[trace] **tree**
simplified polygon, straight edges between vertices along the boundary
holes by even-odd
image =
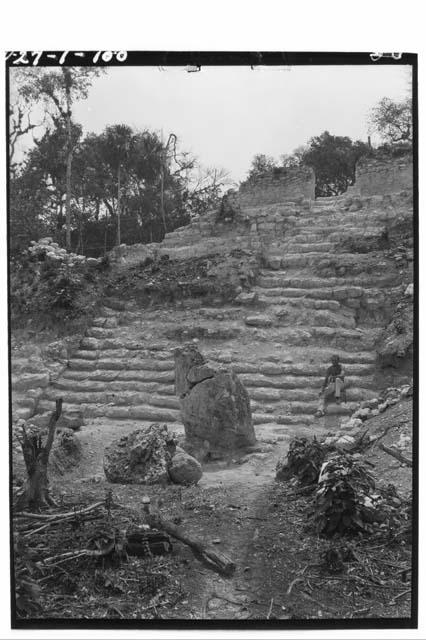
[[[248,175],[248,180],[254,180],[274,170],[278,166],[274,159],[270,156],[263,154],[256,154],[253,159]]]
[[[17,504],[17,508],[21,510],[27,508],[38,510],[44,506],[57,506],[49,494],[47,469],[49,458],[55,435],[56,424],[61,414],[62,408],[62,398],[56,401],[56,409],[51,415],[49,422],[47,437],[44,445],[40,435],[29,435],[24,426],[22,429],[22,438],[20,441],[28,476],[26,485],[23,492],[18,499]]]
[[[65,204],[66,220],[66,249],[71,250],[71,193],[72,163],[74,148],[72,114],[72,107],[74,102],[87,97],[93,78],[99,76],[102,71],[102,68],[92,68],[70,67],[62,66],[59,71],[49,69],[37,68],[25,69],[22,83],[17,90],[27,103],[43,102],[55,128],[63,127],[66,131],[66,200]]]
[[[116,189],[116,193],[117,239],[117,245],[121,245],[121,191],[127,179],[129,171],[129,161],[132,156],[132,149],[134,142],[134,135],[131,127],[122,124],[107,127],[101,138],[101,144],[100,148],[105,162],[109,167],[112,173],[112,182],[115,181]]]
[[[355,166],[358,158],[371,152],[369,146],[361,141],[353,142],[349,137],[335,136],[326,131],[320,135],[310,139],[307,150],[303,153],[303,163],[313,168],[316,176],[316,183],[315,196],[320,197],[337,195],[346,191],[348,187],[355,182]]]
[[[370,132],[376,132],[385,142],[393,144],[401,142],[412,142],[412,102],[410,97],[398,102],[385,97],[371,110],[369,121]]]
[[[285,154],[281,156],[281,166],[285,168],[295,168],[300,166],[304,164],[304,156],[308,149],[308,145],[301,145],[294,150],[291,154]]]

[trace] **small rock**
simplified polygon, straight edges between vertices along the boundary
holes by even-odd
[[[414,284],[412,283],[410,283],[407,287],[405,291],[405,296],[409,297],[413,297],[414,295]]]
[[[279,270],[281,267],[281,258],[276,256],[272,256],[267,259],[267,263],[268,267],[274,270]]]
[[[251,304],[257,301],[257,293],[253,292],[242,292],[235,298],[236,302],[243,304]]]
[[[245,321],[246,325],[250,326],[261,327],[267,327],[271,326],[272,322],[271,318],[268,316],[263,314],[259,314],[255,316],[249,316],[245,318]]]
[[[221,539],[219,538],[215,538],[217,539],[213,539],[212,542],[214,544],[219,544],[221,543]]]
[[[201,465],[198,461],[183,450],[177,447],[177,450],[171,461],[171,464],[168,470],[171,479],[175,484],[188,485],[197,484],[203,473]]]
[[[342,448],[347,449],[351,448],[355,442],[355,440],[352,436],[346,435],[344,435],[337,440],[336,445],[337,445]]]
[[[385,411],[388,408],[389,404],[387,401],[379,405],[378,408],[379,413],[381,413]]]
[[[361,408],[356,411],[353,415],[352,417],[354,418],[358,418],[362,420],[367,420],[371,413],[371,409],[366,407],[367,408]]]

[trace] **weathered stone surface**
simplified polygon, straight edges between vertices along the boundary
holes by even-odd
[[[235,301],[241,304],[252,304],[256,302],[258,297],[257,293],[255,292],[242,292],[236,297]]]
[[[415,284],[411,283],[406,287],[405,294],[405,296],[409,297],[413,297],[414,295],[414,285]]]
[[[345,436],[341,436],[336,442],[336,445],[344,449],[349,449],[355,444],[355,440],[352,436],[348,435],[343,435]]]
[[[359,408],[353,415],[353,418],[358,418],[364,421],[368,419],[371,413],[371,409],[367,407],[363,408]]]
[[[179,447],[177,447],[176,452],[172,458],[171,463],[168,470],[170,478],[174,484],[188,485],[197,484],[200,479],[201,479],[203,471],[200,463],[192,456]]]
[[[191,386],[199,383],[206,379],[213,377],[215,373],[215,371],[212,367],[205,363],[205,364],[194,366],[189,370],[187,376],[187,380]]]
[[[277,256],[271,256],[267,258],[267,263],[268,267],[274,270],[279,270],[281,267],[281,258]]]
[[[272,325],[272,321],[270,317],[264,314],[260,314],[256,315],[245,317],[245,321],[246,325],[250,326],[259,327],[268,327]]]
[[[254,443],[256,439],[252,422],[249,396],[243,384],[233,371],[207,369],[203,357],[194,345],[188,345],[175,351],[176,381],[176,392],[181,400],[181,410],[186,438],[186,449],[200,460],[215,454],[232,454],[232,451]],[[208,371],[211,376],[193,385],[188,379],[192,370],[194,381],[198,371]]]
[[[147,427],[136,430],[114,441],[104,449],[104,469],[107,479],[111,482],[125,484],[152,484],[169,482],[168,468],[176,448],[175,440],[169,433],[166,425],[161,425],[156,422]]]
[[[19,391],[24,391],[38,387],[46,387],[49,383],[50,380],[49,373],[25,373],[19,376],[12,376],[12,385],[14,390]]]
[[[206,364],[204,356],[201,354],[196,346],[192,344],[188,344],[181,348],[177,348],[174,353],[175,361],[175,392],[178,397],[183,397],[190,390],[193,385],[188,379],[188,375],[192,369]]]

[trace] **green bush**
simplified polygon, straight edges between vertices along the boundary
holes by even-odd
[[[346,533],[371,532],[371,523],[381,516],[376,509],[381,497],[373,493],[375,486],[374,479],[362,463],[349,454],[342,454],[331,457],[323,467],[318,480],[318,486],[315,496],[312,510],[310,514],[310,523],[319,534],[329,537]]]
[[[13,317],[43,314],[57,314],[71,318],[81,313],[87,313],[94,304],[94,296],[90,295],[96,283],[91,271],[87,266],[86,257],[71,253],[60,247],[49,238],[36,242],[32,242],[30,248],[11,262],[10,291],[11,308]]]

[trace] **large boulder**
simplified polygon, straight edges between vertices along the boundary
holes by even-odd
[[[200,463],[192,456],[179,447],[178,446],[176,452],[172,458],[171,463],[168,470],[170,478],[174,484],[188,485],[197,484],[200,479],[201,479],[203,471]]]
[[[216,370],[207,364],[201,354],[193,344],[175,350],[175,379],[176,393],[180,399],[182,418],[185,429],[185,449],[199,459],[204,460],[218,455],[222,457],[232,456],[235,451],[254,444],[256,440],[252,422],[249,394],[235,372],[224,369]]]
[[[165,483],[169,482],[168,470],[176,449],[176,443],[172,435],[168,431],[167,426],[154,423],[147,427],[138,429],[114,441],[104,449],[104,469],[106,477],[109,482],[125,484],[146,484]]]

